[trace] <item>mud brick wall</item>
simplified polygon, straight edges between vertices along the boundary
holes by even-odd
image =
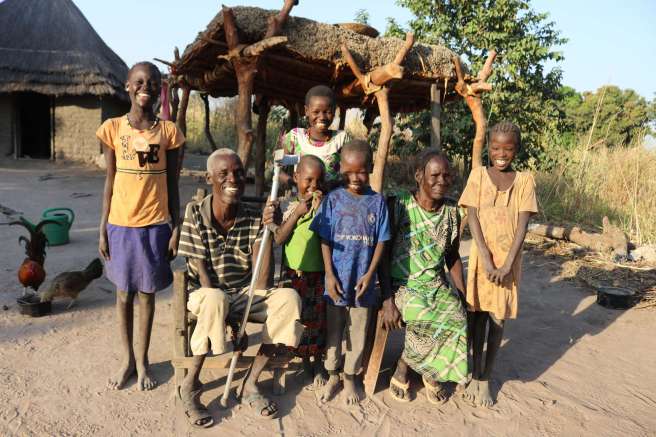
[[[55,98],[55,160],[70,160],[90,162],[100,153],[99,144],[94,134],[101,123],[101,102],[99,98],[94,96],[66,96]]]

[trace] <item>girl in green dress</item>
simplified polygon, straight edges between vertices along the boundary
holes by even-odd
[[[404,350],[390,383],[390,394],[397,400],[405,402],[410,400],[408,370],[412,369],[421,375],[429,402],[438,404],[446,400],[447,394],[442,383],[449,381],[464,385],[467,377],[467,320],[463,302],[465,290],[462,263],[459,254],[459,229],[460,219],[456,203],[444,197],[452,183],[452,173],[448,159],[436,149],[425,149],[417,158],[415,170],[417,189],[415,193],[403,192],[391,200],[390,213],[392,228],[392,239],[388,247],[388,255],[383,258],[390,264],[383,269],[385,276],[382,280],[383,292],[383,323],[386,329],[400,328],[402,320],[406,327]],[[445,272],[446,265],[456,290],[450,285]]]

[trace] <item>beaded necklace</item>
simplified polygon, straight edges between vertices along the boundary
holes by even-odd
[[[155,128],[159,121],[159,117],[155,117],[155,119],[152,125],[147,129],[145,130],[151,130],[154,128]],[[128,126],[133,129],[137,129],[133,127],[130,121],[129,116],[130,115],[126,114],[126,118]],[[138,129],[136,130],[140,130],[142,129]]]

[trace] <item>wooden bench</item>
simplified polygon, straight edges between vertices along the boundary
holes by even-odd
[[[185,271],[177,270],[174,274],[172,310],[173,314],[173,357],[171,361],[174,371],[174,378],[176,387],[181,384],[193,360],[190,345],[190,338],[196,323],[195,317],[187,310],[188,290],[188,278]],[[285,393],[285,376],[288,364],[276,367],[266,367],[273,372],[273,391],[277,396]],[[229,369],[232,352],[219,355],[206,358],[203,365],[204,369]],[[247,368],[252,364],[254,356],[241,355],[237,368]]]

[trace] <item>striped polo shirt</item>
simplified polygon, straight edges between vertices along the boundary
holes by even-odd
[[[200,288],[199,274],[190,261],[192,258],[204,260],[210,279],[212,287],[221,289],[228,293],[239,292],[248,287],[250,283],[252,270],[252,249],[255,243],[261,240],[263,232],[260,215],[261,211],[242,203],[239,204],[234,224],[228,231],[226,236],[221,235],[212,224],[212,193],[199,202],[192,201],[187,205],[179,244],[178,254],[187,258],[187,269],[190,280],[189,289]]]

